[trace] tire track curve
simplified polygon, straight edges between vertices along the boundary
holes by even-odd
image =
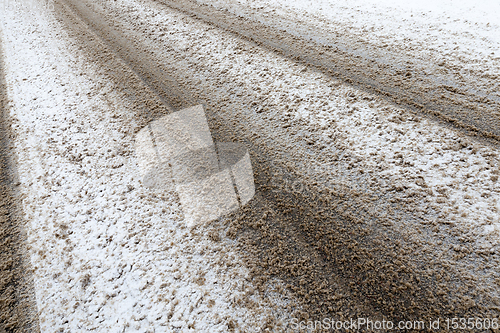
[[[12,132],[10,127],[8,101],[4,70],[2,43],[0,38],[0,242],[1,246],[0,251],[0,332],[39,332],[35,295],[31,274],[29,256],[26,247],[26,238],[22,216],[21,205],[16,188],[18,182],[13,152],[11,144]]]
[[[214,238],[226,236],[237,241],[247,259],[246,265],[253,268],[254,277],[263,287],[268,279],[278,278],[288,283],[288,288],[301,298],[308,310],[301,317],[322,318],[335,315],[343,318],[367,316],[373,318],[430,318],[435,315],[478,314],[488,313],[489,299],[485,298],[472,307],[466,298],[477,292],[474,283],[463,278],[459,268],[451,266],[446,253],[443,260],[428,261],[428,252],[421,249],[421,244],[412,240],[413,232],[394,228],[397,220],[422,221],[408,207],[411,202],[396,194],[371,194],[346,187],[329,187],[323,182],[308,176],[304,169],[305,150],[318,157],[323,153],[312,147],[291,147],[294,141],[286,131],[261,118],[249,118],[255,111],[226,92],[202,85],[194,85],[196,74],[184,66],[182,57],[172,56],[172,62],[159,62],[150,48],[155,43],[129,27],[128,23],[117,20],[96,2],[66,0],[58,3],[57,11],[69,30],[76,29],[68,18],[73,13],[87,24],[95,35],[100,38],[161,96],[173,110],[199,103],[206,104],[210,126],[217,141],[241,141],[248,147],[255,165],[254,171],[259,194],[248,208],[207,226]],[[308,184],[308,188],[299,192],[277,186],[272,181],[277,179]],[[388,207],[385,217],[372,214],[371,206]],[[88,36],[78,37],[78,32],[72,32],[73,38],[81,38],[81,45],[91,48]],[[435,283],[443,279],[450,281],[443,292]],[[103,64],[103,60],[94,52],[89,52],[89,58]],[[165,46],[164,53],[173,55],[178,52]],[[104,67],[112,77],[115,69]],[[115,77],[116,82],[124,83],[119,77]]]
[[[361,41],[352,36],[316,32],[312,27],[303,26],[301,22],[288,21],[278,15],[271,14],[266,20],[244,16],[203,3],[192,0],[154,0],[156,2],[224,30],[236,36],[253,42],[291,60],[308,65],[333,78],[337,78],[359,89],[385,97],[389,101],[402,107],[445,122],[470,134],[493,140],[495,146],[500,138],[500,99],[493,93],[498,76],[481,73],[471,77],[469,73],[455,66],[445,66],[447,75],[439,74],[443,69],[443,63],[425,62],[414,57],[405,58],[393,52],[384,51]],[[287,26],[293,26],[293,34],[287,30]]]

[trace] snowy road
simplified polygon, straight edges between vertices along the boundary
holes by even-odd
[[[493,13],[499,10],[498,4],[491,1],[482,1],[472,4],[467,1],[416,2],[403,5],[397,1],[389,0],[376,3],[370,0],[344,1],[291,1],[271,0],[248,1],[242,0],[182,1],[159,0],[159,2],[256,42],[289,58],[301,61],[327,74],[355,85],[358,89],[383,95],[390,101],[452,123],[459,127],[487,137],[499,138],[500,124],[498,81],[500,73],[500,42],[498,38],[498,21]]]
[[[496,137],[498,113],[496,39],[484,37],[483,46],[489,53],[479,64],[462,48],[447,56],[445,65],[439,65],[441,50],[401,28],[401,35],[417,43],[412,54],[398,54],[401,45],[412,43],[374,33],[365,35],[371,42],[362,43],[347,22],[326,23],[324,15],[300,7],[300,3],[216,1],[206,4],[184,1],[91,1],[61,0],[48,3],[40,1],[36,7],[12,1],[3,13],[0,27],[8,109],[12,118],[12,140],[20,182],[19,191],[31,262],[41,330],[128,332],[293,330],[291,318],[358,318],[420,320],[438,317],[497,317],[499,306],[499,169]],[[203,103],[210,129],[217,142],[241,142],[249,149],[257,193],[246,207],[219,220],[188,228],[175,193],[143,187],[134,149],[135,134],[152,121],[183,108]],[[356,14],[375,26],[390,16],[407,12],[396,8],[381,17],[364,6],[361,14],[347,5],[339,8],[341,18]],[[474,35],[500,28],[492,23],[472,31],[459,42],[474,48]],[[471,89],[448,96],[443,87],[459,88],[475,82]],[[456,38],[451,27],[439,42],[447,43]],[[375,55],[379,43],[388,43],[387,51]],[[419,15],[420,29],[432,31]],[[396,68],[403,62],[412,64],[399,73]],[[351,59],[354,48],[361,58]],[[328,43],[334,39],[337,52]]]

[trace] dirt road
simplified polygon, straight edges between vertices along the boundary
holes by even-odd
[[[66,1],[70,8],[89,25],[96,34],[110,45],[162,98],[173,110],[200,103],[206,104],[211,125],[219,141],[239,140],[248,145],[253,157],[258,161],[255,172],[260,189],[260,197],[246,215],[234,217],[233,223],[241,240],[261,239],[253,246],[242,243],[245,252],[255,253],[254,265],[260,262],[272,262],[276,274],[292,286],[313,307],[316,316],[337,313],[332,307],[335,297],[331,291],[325,293],[319,285],[339,287],[335,283],[341,283],[352,295],[344,298],[349,303],[344,310],[349,316],[362,315],[352,303],[368,303],[392,318],[403,312],[407,317],[411,312],[417,317],[445,311],[456,313],[457,309],[441,296],[430,297],[419,292],[432,289],[436,277],[427,275],[428,267],[411,263],[425,263],[425,251],[418,260],[419,251],[411,241],[407,242],[408,234],[393,227],[380,228],[385,222],[378,218],[371,224],[372,217],[363,218],[363,207],[367,205],[382,205],[393,200],[394,209],[406,220],[421,220],[411,212],[408,200],[400,201],[397,195],[376,196],[362,193],[360,198],[351,192],[323,194],[325,183],[300,193],[265,190],[265,185],[272,182],[271,178],[288,178],[292,181],[304,178],[301,163],[306,156],[321,156],[321,151],[315,147],[285,147],[291,132],[274,126],[270,121],[255,121],[255,110],[242,102],[252,97],[251,87],[241,87],[227,81],[223,72],[201,81],[197,77],[197,68],[191,66],[191,59],[168,41],[169,29],[167,23],[148,24],[141,19],[134,21],[133,16],[121,7],[98,2]],[[333,61],[330,54],[324,55],[331,62],[318,63],[320,51],[301,40],[283,37],[283,31],[274,31],[268,27],[237,18],[208,6],[198,6],[191,2],[175,2],[166,7],[160,2],[139,2],[153,13],[171,12],[199,28],[196,19],[201,16],[210,23],[203,28],[224,27],[239,38],[243,35],[249,42],[244,42],[240,49],[247,52],[263,44],[281,56],[298,60],[305,59],[327,71],[332,69],[334,63],[346,77],[366,88],[377,86],[381,92],[393,91],[392,100],[401,99],[401,91],[410,96],[406,102],[421,103],[421,95],[412,95],[405,85],[396,88],[380,84],[388,74],[377,72],[377,82],[367,82],[365,78],[373,75],[359,72],[369,67],[335,57]],[[397,291],[397,295],[388,296],[379,282],[386,274],[393,275],[390,289]],[[328,202],[343,202],[342,210],[347,206],[347,211],[334,210]],[[259,223],[264,223],[267,233],[247,227]],[[456,274],[434,267],[437,272],[441,271],[459,283]],[[357,265],[342,265],[343,261],[360,257]],[[299,269],[300,275],[295,277],[298,258],[307,258]],[[185,53],[197,47],[192,42],[185,46]],[[387,259],[386,270],[373,271],[373,267],[382,267]],[[482,126],[495,126],[495,122],[485,121]],[[375,247],[376,239],[383,239],[383,245]],[[303,184],[311,184],[319,179],[304,180]],[[195,15],[195,19],[185,18],[184,13]],[[445,107],[440,109],[453,110],[452,102]],[[400,217],[393,215],[388,220],[397,221]],[[294,254],[290,257],[277,255],[277,253]],[[460,120],[460,114],[455,108],[453,112]],[[284,171],[287,164],[291,166],[291,170]],[[183,10],[177,12],[169,7]],[[227,91],[224,97],[222,89]]]
[[[484,234],[485,225],[496,225],[496,209],[498,162],[495,140],[498,134],[497,97],[483,93],[491,88],[488,82],[477,89],[457,94],[455,85],[445,86],[416,70],[395,71],[394,67],[375,66],[367,59],[355,58],[341,47],[323,46],[267,25],[189,1],[91,1],[57,0],[53,11],[64,28],[64,37],[79,48],[89,63],[97,64],[100,75],[110,80],[135,111],[132,121],[143,126],[152,120],[185,107],[204,104],[215,141],[244,143],[251,155],[257,189],[256,197],[243,210],[192,231],[193,236],[223,244],[235,244],[242,261],[225,263],[249,268],[252,282],[264,296],[273,280],[284,284],[278,293],[290,293],[299,303],[291,302],[285,307],[274,306],[266,327],[277,330],[290,325],[275,320],[283,309],[301,319],[336,318],[340,320],[363,317],[393,320],[427,320],[439,317],[490,317],[498,315],[498,248],[495,233]],[[464,136],[463,129],[479,132],[480,140]],[[423,109],[439,118],[429,120]],[[469,183],[472,174],[481,182]]]
[[[496,83],[500,73],[494,70],[500,59],[493,60],[491,66],[470,70],[465,69],[475,62],[466,59],[461,62],[448,61],[423,53],[424,45],[392,41],[390,46],[366,40],[361,32],[350,31],[348,27],[339,27],[335,30],[319,21],[317,26],[310,26],[306,19],[286,15],[275,11],[265,16],[258,10],[246,7],[246,16],[231,10],[232,1],[227,6],[187,0],[178,1],[160,0],[157,2],[225,30],[239,37],[269,49],[289,59],[307,64],[331,77],[345,81],[362,90],[384,96],[391,102],[414,111],[419,111],[429,116],[434,116],[456,126],[496,140],[500,139],[500,116],[498,112],[500,104],[500,97],[496,92]]]

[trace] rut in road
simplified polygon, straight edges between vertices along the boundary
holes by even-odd
[[[117,69],[105,67],[107,55],[96,49],[94,39],[96,35],[104,41],[112,51],[124,60],[166,103],[167,109],[146,107],[143,120],[147,121],[184,107],[202,103],[206,105],[208,119],[215,140],[223,142],[240,141],[247,146],[251,155],[258,194],[247,208],[196,230],[201,234],[208,233],[209,237],[223,241],[226,237],[236,240],[256,281],[263,290],[267,281],[277,278],[285,282],[304,304],[306,310],[300,316],[318,319],[329,316],[343,319],[360,317],[400,319],[419,319],[450,315],[479,315],[489,310],[485,306],[490,300],[484,297],[474,308],[457,298],[477,293],[474,283],[461,279],[460,271],[448,262],[428,262],[428,251],[423,251],[418,243],[413,243],[411,231],[395,229],[397,220],[421,220],[408,207],[412,204],[395,196],[381,194],[371,195],[344,186],[330,187],[318,180],[309,178],[300,166],[306,159],[303,147],[295,147],[293,151],[287,151],[289,133],[263,121],[250,122],[243,114],[255,113],[237,99],[228,97],[214,87],[193,84],[194,73],[182,65],[182,59],[166,45],[163,54],[173,54],[171,62],[158,63],[150,49],[154,43],[145,36],[127,28],[127,23],[116,20],[96,3],[68,0],[58,3],[57,14],[66,25],[70,37],[78,40],[87,51],[90,59],[102,64],[103,72],[114,79],[120,89],[128,90],[133,100],[133,92]],[[387,207],[386,217],[375,215],[370,211],[373,206]],[[450,281],[445,290],[436,288],[436,281],[443,279]],[[85,32],[75,18],[74,13],[85,22],[92,32]],[[281,188],[283,183],[302,184],[303,189]],[[307,148],[309,154],[322,154],[312,148]]]
[[[271,15],[269,23],[231,13],[231,11],[218,9],[210,5],[191,0],[153,0],[159,3],[229,32],[240,38],[251,41],[289,59],[306,64],[334,78],[338,78],[362,90],[382,96],[392,103],[434,119],[443,121],[447,124],[483,138],[494,139],[490,143],[497,145],[500,138],[500,98],[493,94],[498,77],[490,77],[488,73],[479,73],[467,79],[470,74],[451,66],[442,67],[442,64],[425,63],[416,57],[407,57],[381,50],[351,36],[331,36],[310,31],[311,27],[303,27],[301,22],[287,21],[282,17]],[[290,33],[284,28],[288,24],[299,32]],[[316,34],[322,42],[314,41]],[[444,69],[447,74],[441,74]],[[411,65],[401,66],[406,63]]]
[[[10,126],[3,58],[1,40],[0,38],[0,242],[1,246],[0,251],[0,332],[39,332],[35,296],[30,270],[29,256],[27,252],[24,225],[20,208],[20,201],[17,197],[16,192],[17,177],[15,163],[11,146],[11,140],[12,132]]]

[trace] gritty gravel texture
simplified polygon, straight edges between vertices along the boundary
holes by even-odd
[[[228,331],[235,327],[283,330],[291,316],[346,319],[361,316],[394,319],[421,319],[442,316],[498,316],[499,253],[498,182],[499,172],[497,146],[465,135],[463,131],[399,106],[364,89],[357,88],[269,48],[219,28],[224,17],[215,25],[174,7],[188,7],[194,2],[142,1],[87,2],[70,0],[59,3],[56,20],[46,11],[8,16],[2,23],[6,43],[7,75],[15,130],[26,219],[31,223],[30,240],[42,329],[50,331],[54,328],[154,330],[184,329]],[[241,141],[249,147],[258,193],[247,207],[225,218],[192,230],[186,229],[174,193],[152,192],[142,187],[133,152],[133,135],[150,121],[173,110],[203,102],[215,141]],[[492,82],[475,84],[486,91]],[[293,23],[295,13],[292,9],[286,18]],[[316,22],[306,16],[304,26]],[[297,34],[304,49],[309,45]]]
[[[9,114],[8,101],[6,93],[6,84],[4,74],[4,67],[2,47],[0,42],[0,242],[1,246],[0,257],[0,332],[38,332],[33,286],[33,282],[29,273],[29,255],[26,251],[24,221],[18,209],[20,205],[17,191],[18,181],[15,165],[15,157],[12,153],[12,142],[13,134],[10,128],[11,120]]]
[[[400,105],[414,109],[481,136],[500,139],[499,121],[498,68],[500,63],[498,33],[500,28],[492,16],[497,4],[485,1],[473,5],[466,1],[451,1],[420,2],[403,5],[396,1],[374,2],[370,0],[348,1],[298,1],[262,0],[254,1],[238,0],[186,1],[159,0],[171,7],[254,41],[281,54],[306,63],[347,82],[353,83],[361,89],[379,93]]]
[[[160,80],[159,67],[168,74],[180,94],[167,101],[179,107],[184,103],[206,103],[216,133],[223,135],[229,125],[236,129],[236,138],[247,138],[254,147],[254,155],[261,167],[256,173],[264,197],[274,190],[285,192],[268,200],[266,205],[276,203],[279,217],[270,218],[265,208],[256,204],[256,214],[233,219],[242,234],[239,239],[244,249],[257,255],[256,266],[266,273],[270,265],[277,269],[275,275],[288,281],[294,291],[320,316],[342,303],[318,293],[323,282],[341,290],[355,290],[350,299],[369,294],[375,304],[392,316],[416,313],[450,315],[467,311],[495,311],[497,299],[496,238],[497,154],[495,148],[465,136],[460,132],[398,107],[374,95],[353,88],[231,35],[184,13],[149,1],[104,3],[94,6],[91,16],[81,3],[71,2],[77,13],[93,19],[89,23],[96,33],[117,47],[117,52],[133,62],[134,55],[142,60],[145,54],[134,49],[149,50],[144,66],[133,66],[143,77],[147,73]],[[299,251],[294,246],[312,247],[314,252],[304,255],[328,259],[321,262],[297,263],[281,256],[279,251]],[[308,270],[312,266],[336,275],[344,281],[356,280],[355,286],[341,286],[315,278]],[[282,240],[272,238],[281,232],[284,238],[296,234],[306,245],[282,244]],[[311,188],[296,199],[290,196],[294,181]],[[132,47],[119,43],[129,36],[144,36]],[[303,271],[299,278],[286,272],[292,267],[300,267]],[[262,231],[245,235],[240,223]],[[337,203],[326,207],[316,203],[318,192],[320,198]],[[358,313],[353,303],[344,306],[345,313]],[[250,244],[245,239],[267,236],[267,240]],[[344,264],[354,257],[363,262],[353,267]],[[161,95],[163,90],[153,79],[151,84]],[[286,221],[295,226],[288,231]],[[272,164],[282,165],[270,171]],[[334,192],[320,192],[326,187]],[[339,216],[343,222],[332,222]],[[270,263],[259,264],[264,259]]]
[[[20,5],[6,12],[2,20],[7,62],[6,74],[19,168],[24,215],[29,224],[29,243],[41,329],[45,332],[61,332],[94,330],[112,332],[164,332],[173,330],[217,332],[239,327],[246,331],[263,327],[272,313],[268,307],[288,301],[279,295],[269,298],[255,290],[231,245],[210,240],[201,233],[185,227],[177,198],[173,193],[150,191],[142,186],[134,155],[134,134],[145,125],[141,117],[120,91],[115,91],[110,81],[98,74],[98,69],[81,57],[77,46],[65,39],[60,26],[50,11],[40,7],[35,13]],[[155,100],[154,96],[143,86],[135,97]],[[283,312],[272,316],[275,321],[288,316]],[[115,60],[114,66],[124,66]]]

